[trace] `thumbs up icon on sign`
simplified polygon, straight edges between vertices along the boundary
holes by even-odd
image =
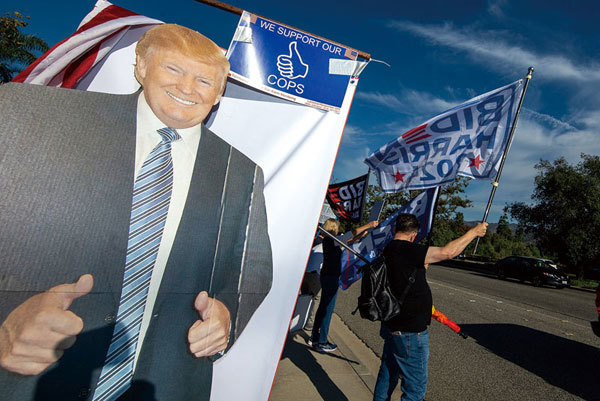
[[[307,76],[309,66],[305,63],[303,61],[297,49],[297,42],[296,41],[289,43],[289,54],[282,54],[277,57],[277,67],[281,76],[289,79],[304,78]]]

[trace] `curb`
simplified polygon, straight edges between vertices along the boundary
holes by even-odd
[[[332,316],[330,335],[333,341],[338,344],[338,351],[345,357],[349,359],[359,361],[357,365],[351,364],[352,368],[371,393],[373,394],[381,360],[366,343],[355,334],[351,330],[335,312]],[[401,396],[400,385],[398,385],[391,398],[390,401],[401,401]]]

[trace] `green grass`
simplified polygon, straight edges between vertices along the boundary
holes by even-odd
[[[574,286],[591,289],[596,289],[599,283],[598,281],[590,280],[581,280],[574,278],[572,278],[571,283],[572,286]]]

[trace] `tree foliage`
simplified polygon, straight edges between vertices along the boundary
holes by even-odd
[[[16,73],[20,72],[24,67],[32,63],[44,52],[48,50],[48,44],[43,40],[33,35],[25,34],[20,31],[28,25],[27,19],[29,19],[16,11],[12,14],[8,13],[0,16],[0,82],[4,83],[10,81]]]
[[[552,162],[542,159],[535,167],[538,171],[535,181],[535,188],[532,196],[533,204],[529,205],[521,202],[510,204],[510,214],[518,221],[524,232],[535,237],[538,245],[544,253],[556,255],[560,263],[567,266],[581,277],[585,266],[600,262],[600,156],[581,154],[581,161],[575,165],[570,165],[563,157]]]
[[[521,229],[513,233],[510,226],[506,207],[503,215],[500,216],[495,232],[488,231],[485,237],[481,239],[477,253],[478,255],[487,256],[494,259],[499,259],[513,255],[541,257],[540,251],[534,243],[526,243]],[[473,242],[467,249],[467,253],[473,249]]]

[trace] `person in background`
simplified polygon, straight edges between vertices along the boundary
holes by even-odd
[[[374,401],[389,400],[401,376],[402,401],[419,401],[425,398],[428,377],[427,370],[429,351],[427,328],[431,321],[433,301],[431,291],[426,280],[426,272],[429,264],[453,258],[460,254],[474,238],[485,236],[488,223],[479,223],[465,234],[441,247],[428,246],[414,243],[420,228],[419,222],[415,214],[399,214],[396,221],[394,238],[384,249],[388,278],[393,294],[398,298],[404,291],[414,270],[414,281],[405,297],[400,314],[381,325],[381,334],[385,341],[374,394]]]
[[[341,270],[341,262],[342,250],[341,246],[328,236],[324,236],[323,241],[323,264],[320,276],[321,290],[322,288],[321,300],[317,310],[309,344],[318,352],[332,352],[337,349],[337,345],[329,342],[328,337],[329,326],[335,305],[337,292]],[[323,225],[323,230],[335,236],[339,235],[340,227],[340,222],[334,219],[328,219]],[[348,241],[343,238],[343,242],[351,242],[353,238],[359,237],[368,229],[377,227],[379,221],[372,221],[352,231],[354,237]]]

